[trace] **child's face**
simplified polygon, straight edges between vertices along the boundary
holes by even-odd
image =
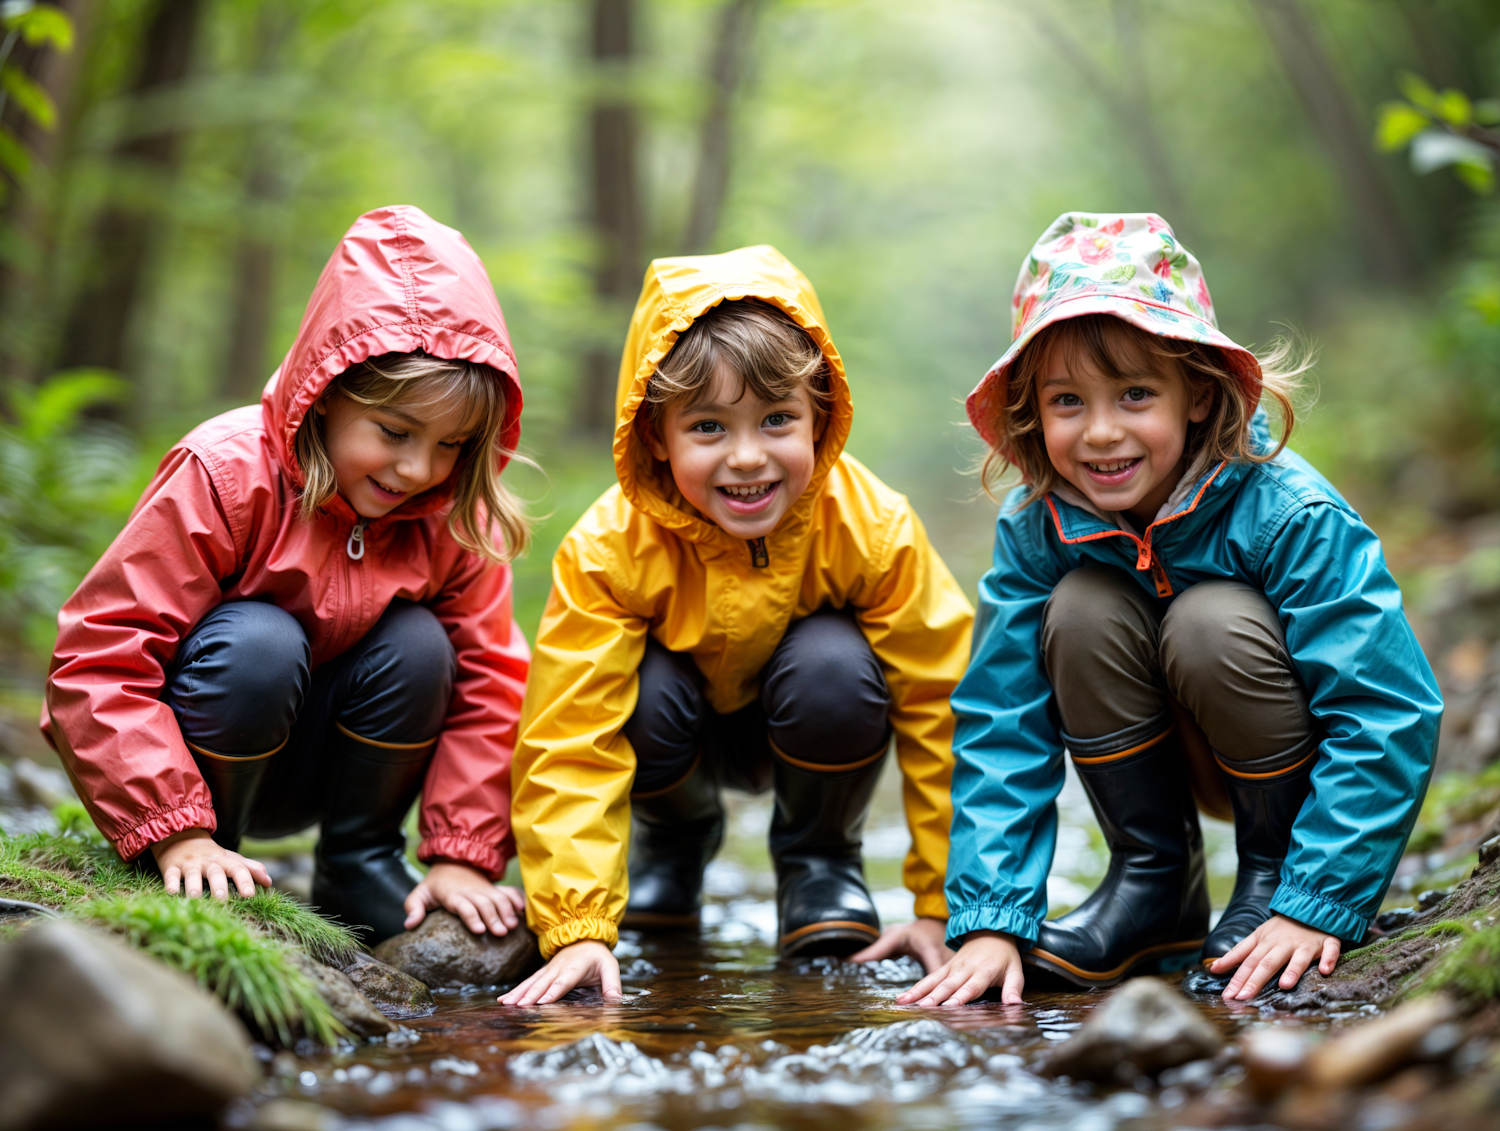
[[[1212,407],[1211,389],[1193,390],[1181,371],[1162,369],[1124,380],[1102,373],[1090,358],[1055,349],[1038,377],[1038,396],[1046,450],[1055,470],[1101,511],[1126,511],[1140,528],[1150,524],[1186,469],[1186,436],[1189,422],[1204,422]]]
[[[806,388],[801,386],[791,398],[773,403],[761,399],[746,387],[732,368],[721,365],[711,389],[702,402],[692,406],[670,405],[653,426],[641,429],[645,440],[656,459],[667,461],[679,491],[698,511],[734,536],[748,540],[769,535],[809,486],[816,461],[815,446],[822,432],[822,421]]]
[[[392,404],[372,408],[338,394],[318,400],[316,410],[324,419],[325,446],[336,477],[339,493],[361,518],[380,518],[408,499],[444,482],[452,473],[468,435],[464,403]]]

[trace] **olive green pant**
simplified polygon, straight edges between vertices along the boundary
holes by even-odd
[[[1180,723],[1190,761],[1204,738],[1224,770],[1238,776],[1262,776],[1281,772],[1304,760],[1316,746],[1316,729],[1306,694],[1293,669],[1279,618],[1263,594],[1245,583],[1223,580],[1203,581],[1181,592],[1163,611],[1159,602],[1118,568],[1091,565],[1066,574],[1050,596],[1043,615],[1042,650],[1067,744],[1074,756],[1117,754],[1148,742]],[[1204,766],[1193,776],[1200,803],[1212,813],[1197,785]]]

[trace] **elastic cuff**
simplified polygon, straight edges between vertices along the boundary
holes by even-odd
[[[144,820],[117,839],[111,838],[120,857],[128,861],[139,855],[153,844],[183,830],[199,828],[211,833],[217,830],[217,820],[211,806],[191,803],[168,809],[155,811]]]
[[[1173,729],[1174,723],[1169,711],[1163,711],[1154,717],[1104,736],[1088,739],[1075,738],[1064,733],[1060,736],[1076,764],[1087,765],[1097,762],[1119,760],[1158,744]]]
[[[612,949],[618,943],[618,928],[612,921],[600,918],[588,917],[568,921],[539,933],[539,945],[543,957],[549,959],[560,949],[577,941],[588,940],[600,941]]]
[[[915,917],[945,920],[949,917],[945,896],[942,891],[923,893],[915,893],[914,908]]]
[[[1040,922],[1036,915],[1011,905],[982,903],[967,905],[953,912],[948,920],[947,939],[950,945],[958,945],[964,936],[975,931],[988,930],[1009,934],[1025,942],[1028,948],[1038,938]]]
[[[1344,941],[1357,942],[1364,938],[1372,916],[1361,913],[1347,906],[1300,888],[1283,880],[1270,904],[1270,910],[1310,927],[1326,932]]]
[[[467,864],[485,873],[490,880],[497,880],[503,875],[507,861],[496,846],[474,839],[451,834],[425,837],[418,847],[417,858],[424,863],[440,858]]]

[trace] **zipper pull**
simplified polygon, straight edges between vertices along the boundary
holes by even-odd
[[[352,529],[346,545],[346,551],[350,559],[357,561],[362,559],[365,553],[364,536],[367,520],[361,518]]]
[[[769,557],[765,537],[748,540],[753,568],[761,569],[769,567]]]

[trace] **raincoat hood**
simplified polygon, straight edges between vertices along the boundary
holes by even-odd
[[[818,445],[814,474],[806,491],[783,520],[779,530],[804,524],[830,471],[841,455],[852,424],[852,400],[841,358],[833,344],[816,294],[809,280],[775,248],[763,244],[716,255],[656,259],[649,265],[624,346],[617,389],[617,420],[613,450],[618,480],[626,498],[646,516],[697,542],[738,541],[698,513],[677,491],[667,464],[655,460],[634,425],[651,378],[680,335],[708,310],[724,301],[754,298],[779,308],[809,334],[828,360],[830,401],[827,422]]]
[[[336,377],[364,360],[388,353],[421,350],[436,358],[471,361],[494,369],[504,382],[505,416],[499,437],[505,451],[514,450],[519,439],[522,395],[514,353],[501,309],[482,262],[461,234],[410,205],[379,208],[360,216],[341,239],[319,277],[292,346],[262,393],[262,410],[267,434],[277,459],[296,485],[303,486],[303,474],[295,455],[295,436],[313,405]],[[451,480],[399,506],[394,513],[405,518],[430,511],[446,503],[453,486]],[[502,468],[509,458],[499,451],[496,457]]]
[[[1062,214],[1037,241],[1021,267],[1012,299],[1012,343],[985,375],[965,402],[971,423],[992,447],[1002,442],[994,427],[1007,400],[1007,376],[1016,357],[1045,327],[1062,320],[1097,313],[1113,315],[1152,334],[1215,346],[1222,351],[1228,368],[1238,377],[1249,408],[1253,411],[1260,398],[1262,379],[1256,356],[1220,332],[1200,263],[1176,238],[1169,224],[1155,213],[1103,214],[1071,212]]]

